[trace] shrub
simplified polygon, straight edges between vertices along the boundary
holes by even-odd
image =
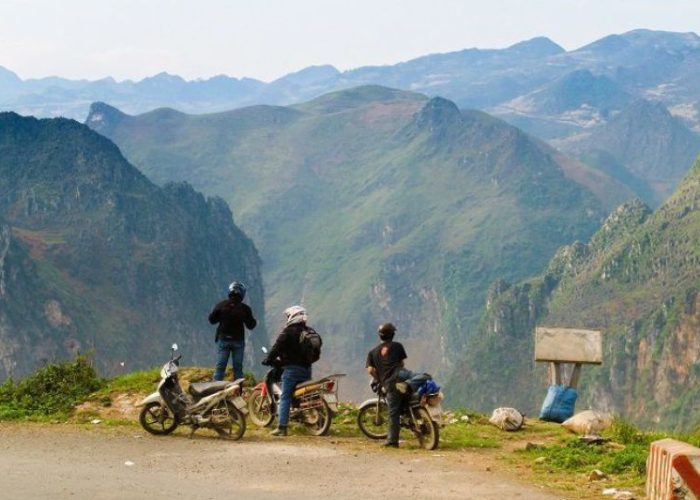
[[[74,361],[46,365],[16,384],[10,379],[0,386],[0,418],[19,418],[29,416],[44,416],[55,415],[60,416],[68,414],[76,404],[82,401],[91,393],[97,390],[103,385],[103,381],[96,374],[87,357],[80,355]]]

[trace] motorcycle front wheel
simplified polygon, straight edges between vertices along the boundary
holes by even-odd
[[[262,427],[267,427],[271,425],[275,418],[275,414],[272,403],[269,397],[263,395],[260,389],[254,389],[251,394],[248,400],[248,405],[250,420],[256,425]]]
[[[328,405],[325,400],[321,399],[321,405],[318,407],[305,410],[302,415],[302,420],[307,429],[314,435],[319,436],[324,436],[329,433],[332,420],[332,414]]]
[[[439,443],[439,428],[436,422],[434,422],[427,409],[423,407],[420,407],[414,411],[414,419],[415,427],[414,431],[421,447],[428,450],[432,450],[436,449]]]
[[[378,405],[376,402],[366,405],[361,408],[358,413],[357,420],[358,425],[363,434],[372,439],[385,439],[388,435],[387,431],[388,419],[388,406],[385,400],[381,400]]]
[[[218,434],[222,437],[233,440],[239,440],[244,435],[246,428],[246,422],[244,414],[229,400],[225,400],[218,403],[212,411],[216,416],[216,421],[214,428]]]
[[[177,416],[173,415],[165,405],[158,402],[152,402],[145,405],[142,409],[139,416],[139,421],[142,427],[148,432],[155,435],[165,435],[169,434],[175,430],[179,424]]]

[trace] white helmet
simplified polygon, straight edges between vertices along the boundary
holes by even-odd
[[[307,321],[306,309],[299,305],[295,305],[288,308],[283,312],[286,318],[286,324],[287,326],[298,323],[305,322]]]

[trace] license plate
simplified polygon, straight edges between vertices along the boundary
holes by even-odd
[[[245,401],[242,397],[239,396],[235,398],[234,397],[233,402],[237,409],[242,410],[240,411],[247,410],[247,405]]]
[[[330,407],[332,411],[337,411],[338,407],[337,406],[338,402],[337,398],[335,394],[325,394],[324,393],[323,398],[329,406]]]
[[[426,408],[428,411],[430,415],[433,420],[437,420],[441,418],[442,414],[442,409],[441,404],[440,404],[433,406],[427,405]]]

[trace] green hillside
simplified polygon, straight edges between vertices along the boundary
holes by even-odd
[[[640,198],[655,206],[668,199],[687,172],[688,167],[700,152],[700,135],[690,130],[679,118],[672,116],[662,103],[638,100],[631,103],[604,125],[594,129],[590,132],[556,144],[564,151],[604,171],[635,190]]]
[[[447,369],[450,361],[459,358],[466,338],[473,332],[489,284],[500,276],[515,281],[541,269],[560,245],[591,235],[609,207],[625,200],[622,189],[603,202],[581,184],[610,181],[556,162],[550,149],[501,121],[477,111],[460,111],[451,101],[372,86],[330,94],[294,107],[257,106],[218,114],[192,116],[164,109],[138,116],[128,116],[104,104],[94,104],[86,124],[115,141],[131,161],[158,183],[176,179],[191,182],[197,189],[226,198],[239,223],[258,245],[264,264],[266,304],[271,324],[279,325],[279,312],[291,303],[302,302],[308,306],[312,320],[329,338],[322,363],[332,362],[360,373],[365,350],[376,340],[376,324],[390,319],[398,324],[415,369]]]
[[[45,363],[91,350],[101,371],[111,373],[158,364],[172,342],[179,343],[188,362],[213,363],[213,330],[205,319],[214,302],[221,299],[231,278],[237,278],[251,283],[251,301],[263,316],[263,292],[260,280],[260,261],[252,242],[233,224],[230,209],[221,199],[206,198],[184,182],[157,187],[127,162],[113,143],[78,122],[62,119],[38,120],[4,112],[0,116],[0,379],[24,375]],[[264,324],[255,343],[266,344]]]
[[[700,411],[697,386],[700,381],[700,338],[697,332],[700,325],[700,208],[700,164],[699,160],[670,199],[653,214],[639,202],[626,204],[613,213],[588,244],[577,243],[560,249],[543,276],[512,286],[502,283],[494,285],[480,333],[470,347],[468,357],[454,376],[464,382],[461,399],[481,408],[495,404],[514,404],[532,413],[542,401],[546,385],[543,370],[535,368],[532,358],[534,326],[538,324],[595,328],[604,330],[604,365],[599,368],[585,367],[580,407],[590,406],[619,413],[642,424],[686,429],[695,428]]]

